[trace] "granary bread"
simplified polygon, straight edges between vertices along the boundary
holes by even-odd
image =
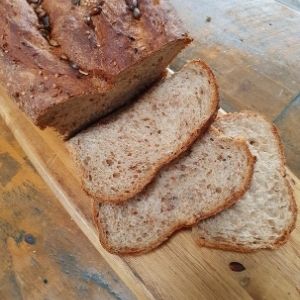
[[[98,227],[101,243],[108,251],[119,254],[147,252],[156,247],[164,241],[175,231],[183,227],[192,225],[199,220],[213,215],[232,205],[248,189],[252,175],[254,160],[245,142],[241,140],[224,137],[215,128],[210,128],[203,138],[196,141],[190,150],[161,170],[153,182],[143,192],[124,204],[94,203],[95,221]]]
[[[65,137],[72,135],[85,126],[123,104],[136,95],[160,77],[169,63],[191,40],[185,33],[172,8],[167,0],[154,2],[150,0],[137,1],[138,7],[132,7],[132,1],[118,0],[101,1],[97,0],[0,0],[0,79],[19,106],[39,127],[53,127]]]
[[[273,249],[285,243],[295,225],[296,217],[296,206],[292,190],[285,176],[285,161],[281,142],[277,131],[274,125],[265,120],[261,115],[251,112],[238,113],[228,114],[218,118],[214,125],[218,128],[226,135],[232,137],[243,137],[247,140],[251,152],[257,159],[254,170],[254,174],[250,188],[238,202],[234,206],[214,217],[201,222],[193,228],[193,236],[200,245],[215,248],[245,252],[252,251],[263,248]]]
[[[159,83],[140,97],[138,101],[81,132],[66,142],[75,161],[82,179],[84,188],[89,195],[101,202],[122,202],[134,196],[139,192],[150,182],[161,167],[174,159],[188,148],[195,140],[206,129],[216,116],[218,107],[218,92],[214,76],[210,69],[201,61],[191,61],[179,72]]]

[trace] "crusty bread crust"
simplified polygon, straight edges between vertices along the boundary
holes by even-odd
[[[191,42],[191,38],[187,35],[172,5],[166,0],[154,5],[152,0],[144,0],[139,4],[142,14],[139,19],[135,19],[124,0],[93,1],[93,7],[99,9],[99,13],[92,13],[91,8],[84,5],[84,1],[68,1],[50,0],[34,1],[16,0],[2,0],[0,7],[0,31],[1,35],[0,46],[0,80],[21,109],[41,128],[52,127],[66,138],[71,136],[83,128],[124,104],[159,78],[164,69],[181,50]],[[43,18],[37,12],[43,10]],[[46,15],[48,25],[43,23]]]
[[[174,149],[173,154],[160,160],[149,170],[148,175],[143,178],[139,183],[134,186],[132,186],[130,192],[125,194],[124,193],[117,196],[112,196],[100,193],[96,195],[87,190],[84,184],[84,180],[82,179],[86,176],[86,171],[82,165],[78,163],[80,171],[82,180],[82,187],[88,195],[100,203],[105,202],[117,203],[121,203],[130,199],[136,195],[144,190],[152,181],[163,166],[167,165],[181,154],[188,150],[195,140],[204,134],[213,122],[217,116],[218,111],[219,107],[219,94],[218,87],[215,76],[209,66],[204,62],[200,60],[195,60],[190,63],[198,65],[207,74],[212,93],[211,106],[211,113],[207,117],[204,123],[201,127],[190,133],[190,135],[184,145],[178,145],[178,149]],[[115,116],[105,118],[104,122],[110,120],[110,118],[115,118]],[[68,146],[68,150],[72,153],[72,149]]]
[[[262,249],[276,249],[285,244],[288,240],[292,231],[293,231],[296,225],[297,215],[297,207],[295,198],[294,191],[287,179],[285,178],[286,185],[288,186],[290,207],[292,212],[292,216],[293,216],[289,225],[282,233],[280,237],[274,241],[274,243],[258,248],[252,248],[250,245],[248,246],[240,244],[233,244],[225,240],[211,241],[205,239],[205,238],[197,236],[197,234],[192,234],[194,239],[199,246],[203,246],[209,248],[211,248],[228,251],[232,251],[244,253],[255,252]],[[286,158],[284,152],[284,148],[277,127],[273,124],[266,118],[260,114],[252,111],[245,110],[240,112],[247,115],[250,117],[258,117],[262,118],[271,125],[273,135],[274,135],[279,147],[279,154],[281,158],[281,172],[283,177],[286,177]],[[220,117],[233,120],[240,114],[238,113],[230,113],[223,115]]]
[[[137,249],[133,247],[116,248],[109,244],[109,243],[105,229],[105,224],[101,223],[101,219],[99,219],[98,208],[98,202],[94,200],[93,211],[94,219],[99,232],[99,238],[102,245],[105,249],[111,253],[116,254],[122,255],[133,254],[137,255],[146,253],[152,250],[157,247],[168,239],[172,234],[180,229],[193,226],[196,223],[207,218],[211,217],[228,208],[235,204],[243,195],[249,188],[251,183],[255,161],[255,159],[252,155],[245,141],[241,139],[231,139],[224,136],[222,139],[226,140],[230,140],[237,145],[240,149],[246,153],[247,157],[247,163],[248,169],[244,181],[239,190],[232,194],[227,198],[219,205],[213,208],[209,213],[205,214],[200,213],[192,218],[183,223],[177,223],[167,232],[161,236],[155,241],[141,249],[142,248]]]

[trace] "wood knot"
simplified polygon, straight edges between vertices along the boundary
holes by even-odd
[[[238,262],[230,262],[229,265],[230,269],[235,272],[241,272],[245,270],[246,270],[246,269],[243,264],[242,264]]]

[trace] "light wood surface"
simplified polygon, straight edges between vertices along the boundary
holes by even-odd
[[[287,245],[276,251],[262,251],[256,254],[240,254],[200,248],[192,241],[189,229],[178,233],[168,242],[158,249],[148,254],[134,257],[119,257],[108,253],[99,244],[97,234],[91,218],[91,201],[81,189],[72,163],[62,141],[50,130],[40,131],[17,109],[15,104],[8,98],[2,89],[1,94],[1,100],[0,113],[33,164],[46,182],[51,188],[62,205],[106,261],[137,298],[142,299],[229,299],[272,299],[299,298],[300,285],[300,229],[298,225]],[[229,265],[231,261],[238,261],[245,266],[246,270],[240,273],[236,273],[230,270]],[[300,197],[300,181],[290,173],[296,192],[298,206]]]
[[[0,117],[0,300],[42,300],[46,299],[57,300],[78,300],[85,299],[94,300],[135,299],[135,297],[93,246],[58,202],[51,191],[33,167],[25,154],[2,119]]]

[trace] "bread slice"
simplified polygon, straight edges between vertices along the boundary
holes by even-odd
[[[199,220],[213,215],[232,205],[249,187],[252,175],[254,160],[244,140],[234,140],[223,136],[215,129],[211,128],[202,139],[198,139],[189,151],[175,161],[162,169],[154,181],[149,185],[145,191],[124,204],[94,203],[95,215],[95,221],[98,227],[101,243],[108,251],[119,254],[148,252],[163,242],[175,231],[183,227],[192,225]]]
[[[78,134],[66,143],[69,148],[82,174],[83,186],[87,193],[99,201],[122,202],[134,196],[139,192],[150,182],[161,167],[174,159],[188,148],[216,117],[218,106],[218,92],[216,82],[213,74],[207,65],[199,61],[194,61],[189,63],[178,73],[159,83],[146,93],[134,104]]]
[[[282,145],[277,131],[274,125],[265,120],[261,115],[251,112],[238,113],[228,114],[218,118],[214,125],[218,128],[225,134],[231,137],[243,137],[247,139],[252,154],[256,156],[257,160],[254,170],[254,174],[250,189],[236,205],[214,217],[201,222],[193,228],[193,236],[199,244],[209,247],[244,252],[253,251],[258,249],[267,248],[273,249],[286,242],[290,233],[295,226],[296,216],[296,206],[292,190],[285,176],[285,160]]]

